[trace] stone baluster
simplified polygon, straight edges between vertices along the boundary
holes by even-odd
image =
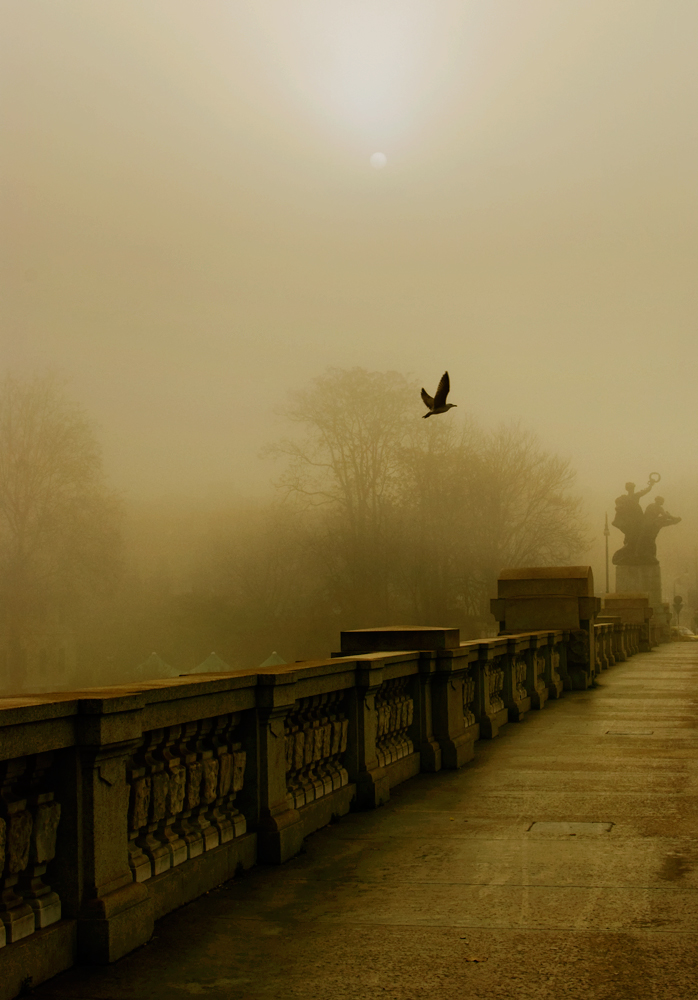
[[[158,828],[166,816],[169,779],[163,760],[156,756],[156,751],[164,739],[164,729],[157,729],[145,734],[143,744],[138,753],[139,761],[143,767],[145,779],[149,782],[150,793],[148,798],[146,822],[141,828],[136,842],[150,862],[153,875],[157,875],[171,868],[172,855],[166,842],[159,837]]]
[[[183,727],[178,748],[179,757],[186,770],[186,780],[184,794],[183,807],[172,828],[187,845],[187,855],[189,859],[199,856],[204,850],[204,841],[201,829],[192,818],[193,810],[201,803],[201,789],[203,769],[194,745],[197,737],[199,722],[187,722]]]
[[[413,752],[413,744],[406,731],[412,724],[414,712],[413,700],[407,693],[408,677],[403,677],[384,682],[376,697],[378,721],[376,749],[379,761],[383,767]]]
[[[540,710],[544,707],[548,697],[548,687],[545,680],[546,664],[544,649],[547,644],[547,637],[535,634],[529,636],[529,645],[525,653],[527,667],[526,688],[530,696],[532,709]]]
[[[27,807],[26,773],[29,759],[25,757],[2,762],[0,766],[0,808],[4,825],[4,866],[0,891],[0,917],[7,943],[13,943],[33,933],[36,926],[35,910],[22,898],[17,889],[19,878],[29,862],[33,818]]]
[[[212,742],[215,748],[219,763],[217,796],[211,810],[211,821],[218,831],[220,843],[224,843],[246,832],[246,819],[236,806],[235,801],[236,794],[243,788],[246,759],[246,754],[239,743],[233,743],[234,731],[240,723],[240,713],[221,717],[216,722]]]
[[[328,708],[327,724],[329,729],[329,742],[328,755],[325,762],[326,769],[332,781],[332,790],[336,790],[349,783],[348,773],[342,762],[342,755],[346,749],[347,741],[348,721],[344,712],[344,692],[335,692],[329,696],[330,701]]]
[[[216,796],[210,808],[210,819],[217,831],[220,845],[234,839],[235,834],[234,827],[230,817],[222,808],[232,786],[233,770],[233,755],[227,738],[228,734],[233,727],[233,718],[230,714],[215,718],[211,737],[211,741],[218,764]]]
[[[464,677],[463,686],[463,708],[464,722],[466,730],[476,723],[475,709],[476,695],[476,680],[474,672],[477,669],[474,663],[468,670]]]
[[[549,699],[559,699],[562,695],[564,686],[562,677],[560,676],[561,658],[561,638],[559,633],[550,633],[548,637],[548,642],[544,649],[545,661],[545,669],[544,678],[547,688]]]
[[[414,752],[414,747],[408,731],[412,724],[414,717],[414,702],[409,689],[412,683],[411,677],[396,678],[394,694],[391,700],[391,742],[396,759],[400,759]]]
[[[211,822],[210,809],[217,797],[219,772],[219,758],[212,740],[212,735],[216,719],[204,719],[199,724],[198,737],[194,744],[201,765],[202,775],[200,789],[200,804],[192,809],[192,823],[201,833],[205,850],[210,850],[218,846],[220,839],[217,827]]]
[[[607,669],[610,666],[607,654],[607,644],[608,626],[604,623],[595,626],[597,654],[597,660],[600,672]]]
[[[348,773],[341,760],[341,756],[346,748],[348,723],[344,710],[344,692],[334,692],[329,694],[303,699],[298,702],[286,719],[285,734],[285,747],[287,782],[287,797],[290,806],[299,808],[308,803],[321,798],[348,783]]]
[[[242,748],[240,743],[236,743],[232,745],[233,755],[233,776],[232,785],[227,802],[227,807],[233,824],[236,838],[246,832],[246,819],[234,803],[238,793],[243,792],[247,758],[247,753]]]
[[[626,648],[625,637],[626,628],[624,623],[618,622],[615,627],[616,637],[617,659],[622,662],[627,661],[629,654]]]
[[[595,676],[598,676],[604,668],[603,661],[602,638],[603,630],[603,626],[597,623],[593,625],[595,655],[594,672]]]
[[[146,774],[146,768],[139,752],[146,741],[142,738],[138,743],[134,755],[128,762],[126,768],[126,778],[129,789],[128,822],[128,862],[135,882],[144,882],[153,875],[151,859],[145,853],[140,837],[141,830],[145,828],[148,821],[151,793],[151,780]]]
[[[306,795],[306,801],[312,801],[322,798],[327,791],[322,777],[318,771],[318,767],[322,759],[323,751],[323,734],[319,712],[321,696],[316,696],[309,699],[304,699],[306,724],[305,729],[306,738],[305,743],[305,778],[304,783]]]
[[[53,753],[39,753],[32,760],[28,804],[33,817],[28,864],[24,870],[19,883],[23,898],[34,911],[36,928],[43,928],[60,921],[62,909],[61,901],[57,893],[43,881],[48,865],[55,858],[57,833],[61,812],[61,805],[54,800],[54,791],[48,789],[50,782],[49,773],[53,764]]]
[[[505,671],[505,679],[503,693],[503,699],[508,711],[509,721],[519,722],[525,718],[525,714],[531,709],[531,699],[527,686],[529,667],[526,655],[529,648],[529,636],[509,636],[507,640],[507,654],[504,661]]]
[[[306,804],[305,791],[302,782],[302,770],[304,765],[305,751],[305,733],[297,714],[294,710],[287,716],[285,730],[285,752],[287,783],[287,799],[289,808],[300,808]]]
[[[172,828],[183,808],[186,785],[186,768],[182,765],[174,747],[178,742],[182,733],[181,724],[168,727],[157,753],[163,765],[162,772],[167,777],[165,810],[157,828],[157,835],[159,842],[166,846],[170,856],[170,866],[174,867],[187,860],[187,842]]]
[[[503,694],[505,678],[506,640],[495,639],[478,644],[478,659],[476,665],[478,676],[477,695],[475,705],[475,715],[479,723],[479,734],[481,738],[493,738],[497,736],[500,728],[508,722],[508,711],[504,703]]]
[[[314,762],[314,771],[319,781],[322,790],[321,795],[331,794],[333,790],[332,772],[329,761],[331,750],[332,727],[330,722],[328,704],[332,695],[325,694],[318,697],[316,728],[316,752]]]

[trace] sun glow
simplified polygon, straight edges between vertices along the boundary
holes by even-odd
[[[292,13],[286,6],[278,6],[278,17],[258,21],[258,28],[268,41],[272,40],[278,57],[277,66],[282,72],[288,85],[335,127],[375,142],[388,140],[406,128],[440,74],[434,72],[434,45],[438,45],[438,25],[433,6],[413,0],[374,0],[370,2],[335,0],[331,3],[309,0],[293,7]]]

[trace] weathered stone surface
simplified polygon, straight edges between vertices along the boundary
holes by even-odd
[[[201,797],[203,802],[209,804],[217,798],[218,782],[219,762],[217,758],[209,758],[203,762],[203,775]]]
[[[231,753],[227,752],[219,755],[219,782],[218,793],[220,797],[226,796],[229,792],[231,787],[233,775],[233,757]]]
[[[62,915],[62,905],[59,896],[41,881],[41,876],[44,872],[43,866],[39,866],[41,870],[37,872],[35,882],[39,883],[40,889],[31,894],[23,887],[27,904],[31,907],[34,913],[36,929],[43,929],[59,921]]]
[[[0,918],[3,922],[7,944],[13,944],[33,934],[36,929],[36,921],[34,912],[28,904],[20,900],[7,908],[0,910]],[[2,903],[6,903],[6,894],[2,893]]]
[[[169,814],[175,815],[182,811],[184,807],[184,803],[186,787],[187,771],[185,767],[181,765],[174,765],[169,772],[168,797],[167,809]]]
[[[167,811],[167,803],[169,791],[169,776],[164,770],[160,770],[152,775],[151,786],[150,822],[158,822],[166,817]]]
[[[135,779],[131,785],[131,801],[129,823],[131,830],[138,830],[147,823],[150,804],[151,790],[151,778],[141,777]]]
[[[191,809],[199,805],[201,798],[201,785],[203,773],[202,765],[200,761],[193,761],[187,764],[187,778],[185,800],[186,809]]]
[[[594,596],[593,574],[589,566],[568,567],[532,567],[501,570],[498,580],[498,597],[491,600],[491,610],[500,627],[500,633],[513,634],[528,631],[562,629],[580,629],[593,620],[600,607],[600,600]]]
[[[61,813],[61,805],[53,800],[49,802],[40,803],[36,808],[30,846],[30,860],[37,864],[43,864],[52,860],[55,855],[57,834]]]
[[[31,814],[25,807],[11,813],[9,819],[6,846],[6,853],[7,871],[11,874],[21,873],[28,865],[33,819]]]

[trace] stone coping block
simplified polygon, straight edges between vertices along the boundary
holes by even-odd
[[[416,626],[392,626],[376,628],[344,631],[340,632],[342,654],[347,655],[352,653],[407,650],[439,650],[459,647],[460,641],[460,632],[458,628],[448,627]]]
[[[625,623],[634,623],[641,624],[650,620],[653,616],[653,609],[650,603],[649,594],[640,592],[616,592],[606,594],[603,599],[604,612],[616,615]]]
[[[498,580],[498,596],[490,601],[491,612],[500,625],[500,633],[517,633],[548,628],[577,630],[588,626],[600,608],[600,599],[594,596],[593,574],[590,566],[575,566],[571,567],[531,567],[502,570]]]
[[[508,568],[501,571],[498,578],[498,597],[504,597],[530,595],[563,595],[577,597],[594,597],[593,573],[590,566],[570,566],[568,567],[538,567]]]

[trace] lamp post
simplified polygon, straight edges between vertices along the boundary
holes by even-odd
[[[605,519],[605,525],[604,529],[605,541],[605,569],[606,593],[610,593],[609,572],[609,540],[610,531],[608,523],[608,516],[606,512]]]

